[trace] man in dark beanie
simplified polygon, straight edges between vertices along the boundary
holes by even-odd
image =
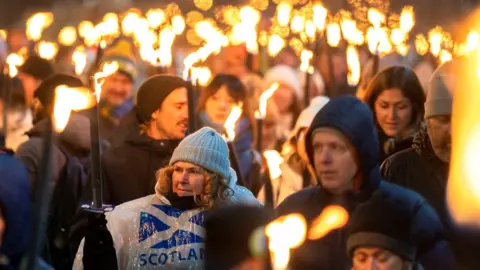
[[[32,185],[35,181],[41,164],[43,144],[43,136],[47,129],[47,121],[46,117],[53,112],[53,108],[55,88],[61,85],[73,87],[79,87],[83,86],[82,82],[77,78],[69,75],[61,74],[56,74],[45,79],[36,91],[34,102],[35,106],[34,119],[34,126],[27,134],[30,139],[20,146],[14,155],[25,164],[29,172]],[[73,113],[70,118],[68,124],[62,132],[58,134],[56,143],[53,149],[53,180],[58,181],[61,171],[67,160],[66,154],[63,152],[68,149],[67,153],[70,155],[80,157],[87,159],[90,151],[90,142],[89,119],[76,113]]]
[[[54,70],[52,65],[49,61],[38,56],[33,55],[29,57],[19,69],[18,77],[21,81],[25,92],[25,100],[27,105],[31,105],[33,101],[34,97],[34,92],[45,79],[54,73]]]
[[[72,113],[64,130],[55,136],[52,151],[52,179],[55,184],[52,197],[52,205],[47,226],[48,261],[57,269],[64,269],[65,265],[69,265],[68,258],[69,243],[67,236],[69,232],[67,227],[69,219],[73,218],[77,209],[86,180],[86,172],[89,166],[90,146],[90,122],[88,118],[77,113]],[[82,87],[83,85],[79,78],[64,74],[55,74],[45,79],[36,90],[34,102],[34,127],[27,133],[29,140],[22,144],[15,153],[15,157],[25,165],[29,173],[32,192],[34,195],[38,175],[43,162],[43,153],[45,133],[48,132],[48,121],[47,117],[53,113],[55,90],[58,86],[63,85],[70,87]]]
[[[205,249],[205,269],[227,270],[234,269],[247,269],[260,270],[264,269],[267,253],[266,237],[264,233],[265,227],[271,219],[270,216],[264,208],[254,206],[242,205],[236,205],[217,209],[207,214],[205,225],[206,230]]]
[[[351,217],[348,229],[347,248],[348,253],[353,260],[353,270],[368,269],[397,270],[417,270],[422,269],[420,265],[415,265],[418,249],[413,239],[413,231],[410,225],[413,217],[410,209],[403,204],[390,199],[380,192],[375,192],[369,201],[359,206],[354,212]],[[382,217],[380,220],[378,216]]]
[[[187,84],[184,80],[178,77],[166,75],[152,76],[141,85],[137,97],[136,113],[141,126],[129,135],[121,145],[111,148],[105,152],[102,158],[103,184],[104,182],[103,194],[104,202],[116,205],[148,195],[154,188],[156,181],[155,175],[156,171],[168,163],[173,151],[184,137],[188,127]]]
[[[283,215],[297,212],[303,214],[309,223],[313,221],[327,205],[336,204],[342,206],[351,214],[360,203],[368,201],[373,192],[379,190],[386,196],[410,209],[412,217],[410,224],[413,231],[413,238],[418,248],[418,260],[427,270],[454,269],[452,255],[444,236],[442,224],[435,212],[421,196],[415,192],[387,182],[382,180],[379,167],[380,154],[377,135],[372,114],[368,106],[355,97],[341,97],[330,101],[318,112],[309,128],[305,137],[306,148],[310,166],[315,173],[319,186],[305,189],[290,196],[278,206],[278,214]],[[292,251],[291,263],[292,269],[313,269],[344,270],[350,267],[345,251],[346,240],[344,228],[329,233],[323,238],[316,240],[306,240],[302,246]]]

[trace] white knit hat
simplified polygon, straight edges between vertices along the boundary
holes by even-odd
[[[230,167],[229,152],[226,142],[213,128],[205,127],[201,129],[183,139],[174,151],[170,161],[170,166],[179,161],[189,162],[221,176],[226,180],[230,182],[232,175]]]
[[[309,106],[302,111],[299,116],[297,120],[294,128],[290,134],[289,138],[296,137],[300,129],[304,128],[308,128],[311,124],[313,120],[316,115],[330,100],[328,97],[324,96],[317,96],[312,99]]]
[[[302,89],[301,84],[298,78],[295,70],[289,66],[285,65],[278,65],[268,70],[264,77],[264,81],[266,86],[267,87],[276,82],[289,86],[293,89],[298,99],[302,100],[304,96],[303,90]]]

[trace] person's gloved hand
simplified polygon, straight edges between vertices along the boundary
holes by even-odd
[[[107,222],[103,213],[88,213],[89,217],[88,218],[87,232],[85,238],[83,261],[83,265],[85,270],[95,269],[110,270],[118,269],[115,249],[112,237],[106,226]]]

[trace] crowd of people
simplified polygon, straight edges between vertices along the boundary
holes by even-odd
[[[288,54],[262,76],[253,72],[231,51],[225,50],[223,67],[197,95],[194,120],[189,119],[187,90],[191,83],[174,74],[149,74],[139,67],[136,59],[125,54],[109,53],[107,48],[98,68],[110,61],[118,62],[118,70],[105,79],[98,108],[101,155],[102,194],[104,211],[86,211],[80,206],[91,204],[93,198],[91,168],[93,163],[90,123],[96,116],[95,109],[73,112],[64,130],[55,135],[52,149],[50,190],[52,194],[41,256],[44,269],[271,269],[270,256],[263,228],[277,217],[299,212],[309,224],[329,205],[339,205],[349,213],[348,224],[316,240],[308,239],[298,248],[292,250],[288,269],[351,269],[416,270],[480,269],[480,258],[475,254],[480,245],[480,232],[453,223],[446,204],[446,194],[451,146],[451,118],[454,87],[461,59],[452,60],[436,69],[427,84],[412,67],[400,62],[386,63],[382,60],[377,72],[366,69],[356,95],[326,96],[328,84],[319,71],[312,75],[310,87],[306,92],[306,75],[299,70],[298,60],[286,50],[280,54]],[[6,106],[8,128],[0,155],[0,265],[6,269],[18,269],[25,259],[32,236],[29,232],[39,175],[43,165],[43,154],[50,118],[53,112],[55,89],[59,86],[88,87],[87,81],[70,71],[57,72],[53,63],[34,55],[27,59],[12,82],[8,100],[2,92],[0,104]],[[260,135],[254,113],[258,108],[260,94],[275,82],[280,85],[268,104]],[[235,126],[236,135],[230,147],[225,139],[225,123],[233,108],[241,103],[242,113]],[[283,158],[280,177],[271,177],[263,151],[276,150]],[[188,134],[189,125],[197,122],[197,131]]]

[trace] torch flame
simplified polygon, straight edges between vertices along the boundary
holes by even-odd
[[[61,45],[66,46],[70,46],[74,44],[77,38],[77,35],[75,27],[69,26],[62,28],[58,36],[58,41]]]
[[[364,36],[362,32],[358,29],[355,21],[347,18],[348,19],[343,19],[341,23],[341,29],[345,39],[347,42],[353,45],[362,45],[364,42]]]
[[[240,118],[242,114],[242,110],[243,104],[239,104],[241,105],[233,106],[231,111],[225,122],[224,127],[226,132],[227,138],[228,139],[232,141],[235,139],[236,133],[235,131],[236,123]]]
[[[323,31],[325,29],[325,25],[327,17],[328,11],[324,6],[319,3],[318,3],[313,6],[313,21],[316,27],[319,31]]]
[[[27,20],[26,25],[27,30],[26,31],[27,36],[30,40],[37,41],[41,39],[42,33],[45,29],[49,27],[53,22],[53,14],[49,12],[41,12],[33,15]]]
[[[328,44],[332,47],[336,47],[339,45],[341,38],[341,32],[340,25],[337,23],[329,23],[327,27],[327,40]]]
[[[159,54],[160,64],[165,67],[167,67],[171,66],[172,62],[172,55],[171,50],[173,43],[175,39],[175,33],[169,28],[164,28],[160,33],[160,38],[159,36],[160,43]],[[156,62],[156,58],[155,61],[153,62]]]
[[[278,35],[275,34],[270,36],[268,46],[268,52],[271,57],[275,56],[284,48],[286,44],[284,39]]]
[[[44,41],[40,41],[42,42],[39,42],[37,49],[38,52],[40,57],[48,60],[52,60],[56,55],[58,51],[58,47],[56,43]]]
[[[299,15],[294,15],[291,21],[291,29],[293,33],[299,33],[303,31],[305,27],[305,19],[304,17]]]
[[[13,78],[18,74],[18,69],[17,67],[21,66],[24,62],[24,58],[18,54],[14,53],[11,53],[6,59],[6,63],[8,64],[9,68],[9,75],[12,79]]]
[[[87,56],[85,52],[85,48],[82,46],[80,46],[76,48],[72,56],[72,60],[74,63],[75,67],[75,71],[76,75],[80,76],[83,72],[86,66],[87,62]]]
[[[443,29],[438,26],[429,31],[428,36],[428,40],[430,44],[430,51],[435,57],[439,56],[441,49],[441,45],[443,38]]]
[[[476,50],[479,46],[480,42],[480,37],[477,31],[473,30],[471,30],[467,36],[466,41],[466,51],[468,52],[472,52]]]
[[[55,102],[53,114],[54,120],[54,124],[55,130],[59,133],[63,131],[67,124],[71,113],[71,111],[76,111],[83,110],[89,108],[93,106],[94,102],[88,92],[88,89],[84,88],[70,88],[64,85],[59,85],[55,90]]]
[[[347,48],[347,54],[348,74],[347,76],[348,84],[352,86],[358,85],[360,78],[360,62],[359,55],[357,50],[354,46],[350,45]]]
[[[165,22],[165,12],[161,9],[149,9],[146,14],[146,18],[150,27],[154,29],[158,28],[162,24]]]
[[[313,21],[309,20],[308,19],[305,23],[305,33],[309,38],[313,40],[315,37],[317,27],[316,26]]]
[[[375,27],[373,28],[380,28],[381,24],[385,23],[386,18],[384,14],[379,10],[375,8],[370,8],[368,11],[368,19],[370,23]]]
[[[292,9],[292,7],[290,4],[283,2],[277,6],[277,19],[280,26],[287,26],[290,20],[291,13]]]
[[[118,70],[119,66],[117,62],[113,61],[114,62],[107,62],[103,65],[103,69],[100,71],[94,74],[95,92],[97,102],[99,102],[104,81],[103,79],[113,74]]]
[[[180,15],[176,15],[172,17],[172,25],[173,31],[176,35],[180,35],[184,32],[185,28],[185,22],[184,18]]]
[[[263,153],[264,158],[267,162],[271,179],[275,179],[279,178],[282,174],[282,170],[281,170],[280,166],[284,161],[283,157],[281,155],[278,151],[272,150],[268,150]]]
[[[301,51],[301,56],[300,54],[301,61],[300,70],[303,72],[308,72],[310,71],[312,67],[310,63],[312,58],[313,58],[313,52],[309,50],[305,50],[305,49]]]
[[[480,167],[478,163],[480,147],[480,107],[475,105],[480,103],[480,92],[478,88],[480,84],[480,51],[478,48],[473,55],[467,59],[470,61],[460,61],[456,63],[462,63],[461,67],[455,66],[456,69],[461,68],[458,72],[459,76],[456,80],[455,89],[453,92],[453,109],[451,123],[452,137],[452,148],[449,174],[449,178],[447,182],[447,203],[451,214],[454,220],[460,225],[480,226]]]
[[[415,43],[415,47],[418,54],[422,56],[426,54],[429,50],[429,44],[426,38],[423,34],[420,34],[416,36]]]
[[[86,38],[89,34],[94,28],[94,26],[92,22],[88,21],[81,21],[78,26],[78,32],[80,37],[85,38]]]
[[[268,101],[278,89],[280,85],[279,83],[274,83],[266,90],[260,95],[259,102],[259,108],[257,112],[256,111],[256,116],[264,118],[266,114]]]
[[[315,218],[308,233],[308,240],[316,240],[321,238],[328,234],[330,231],[341,228],[348,222],[349,216],[348,212],[342,207],[337,205],[332,205],[325,208],[319,216]]]
[[[407,33],[411,31],[411,30],[415,24],[415,19],[414,8],[411,6],[407,6],[403,7],[400,18],[400,27],[403,31]]]
[[[301,215],[296,213],[280,217],[268,224],[265,229],[265,233],[269,239],[269,249],[272,254],[273,264],[273,269],[285,269],[287,268],[290,256],[290,250],[299,247],[305,241],[307,230],[307,224],[305,218]]]

